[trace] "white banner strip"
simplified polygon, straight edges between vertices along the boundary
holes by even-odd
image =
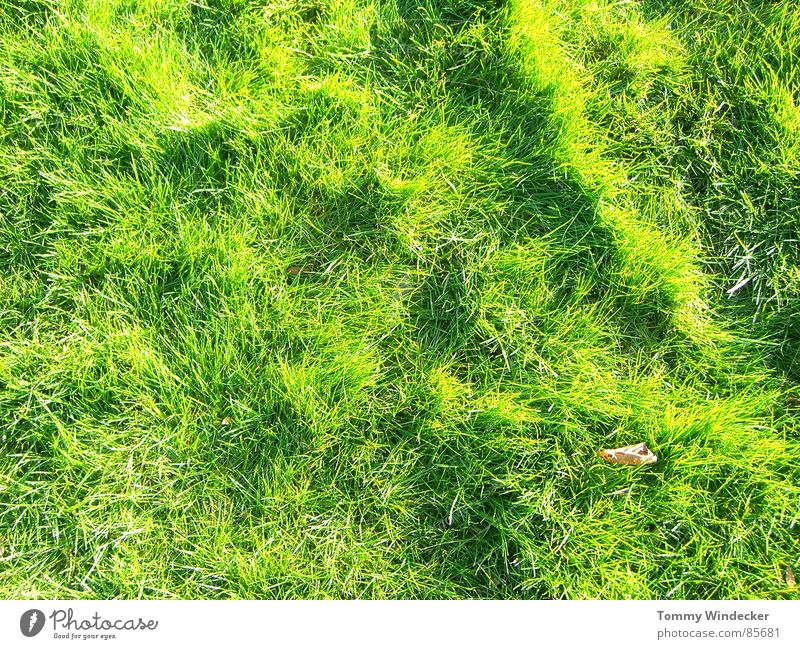
[[[796,602],[752,601],[571,601],[450,601],[444,602],[380,601],[0,601],[0,647],[98,646],[142,648],[199,646],[316,647],[378,648],[387,647],[474,647],[489,648],[571,646],[628,648],[657,647],[800,647],[800,605]]]

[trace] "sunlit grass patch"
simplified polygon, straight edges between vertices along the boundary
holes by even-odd
[[[6,597],[167,598],[795,598],[783,575],[798,564],[798,254],[798,80],[795,70],[800,14],[792,3],[610,2],[551,0],[398,2],[25,0],[0,7],[0,492],[0,594]],[[660,460],[643,468],[605,464],[596,451],[645,441]]]

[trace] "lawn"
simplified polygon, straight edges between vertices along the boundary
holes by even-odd
[[[0,598],[797,598],[800,563],[800,6],[793,0],[330,0],[5,0],[0,15]],[[619,466],[603,461],[596,451],[645,441],[660,459],[651,466]]]

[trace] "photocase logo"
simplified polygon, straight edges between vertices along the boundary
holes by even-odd
[[[43,629],[45,622],[45,616],[43,612],[37,609],[31,609],[22,613],[20,620],[20,629],[23,635],[27,637],[31,637],[35,636]]]
[[[119,637],[117,632],[144,631],[153,631],[157,629],[160,621],[141,617],[121,618],[107,618],[96,612],[89,617],[76,617],[72,608],[67,609],[55,609],[47,616],[39,609],[31,609],[24,612],[20,618],[20,629],[22,634],[27,637],[33,637],[40,633],[45,625],[47,618],[51,621],[55,639],[107,639]]]

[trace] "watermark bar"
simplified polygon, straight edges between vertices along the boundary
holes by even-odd
[[[800,606],[797,602],[759,601],[642,601],[626,602],[604,601],[459,601],[437,602],[394,601],[0,601],[0,647],[90,646],[141,647],[152,649],[199,643],[203,646],[326,647],[482,647],[611,646],[615,648],[689,646],[800,647]]]

